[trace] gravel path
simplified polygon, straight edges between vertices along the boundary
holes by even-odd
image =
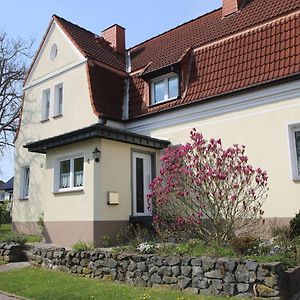
[[[8,271],[20,269],[30,266],[30,263],[28,262],[16,262],[14,263],[10,263],[2,265],[0,265],[0,272],[6,272]],[[0,299],[1,300],[1,297]]]

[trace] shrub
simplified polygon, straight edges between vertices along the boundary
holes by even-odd
[[[259,168],[255,169],[248,163],[248,159],[245,153],[245,146],[234,145],[228,149],[224,149],[220,140],[211,139],[210,141],[205,140],[194,128],[191,132],[191,143],[177,147],[170,147],[166,149],[161,159],[162,165],[159,176],[154,179],[150,185],[151,191],[148,196],[149,209],[153,209],[155,230],[163,237],[172,237],[185,239],[189,237],[194,237],[219,244],[225,244],[237,231],[248,230],[259,222],[263,213],[261,208],[267,192],[267,173]]]
[[[72,246],[72,249],[76,252],[85,251],[94,249],[94,247],[92,243],[87,243],[80,241],[76,243]]]
[[[260,242],[259,239],[253,236],[248,235],[244,235],[242,236],[235,237],[230,240],[230,245],[237,254],[242,255],[248,255],[252,254],[254,248],[255,250],[259,245]]]
[[[291,236],[294,237],[300,236],[300,210],[290,222]]]
[[[131,224],[127,226],[118,234],[117,239],[118,244],[128,244],[136,248],[141,244],[145,242],[149,242],[153,239],[153,235],[151,231],[143,227],[138,224]]]

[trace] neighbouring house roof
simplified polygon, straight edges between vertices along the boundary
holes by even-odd
[[[11,191],[13,190],[14,178],[13,176],[12,178],[11,178],[3,185],[3,189],[6,191]]]
[[[1,180],[0,181],[0,190],[4,190],[3,189],[5,182]]]
[[[136,145],[143,146],[156,149],[162,149],[168,146],[170,143],[169,141],[165,140],[158,139],[143,135],[133,133],[104,125],[97,123],[87,127],[73,131],[60,135],[45,139],[34,142],[28,143],[23,147],[26,148],[31,152],[42,153],[46,153],[48,150],[63,146],[88,140],[96,138],[102,138]]]

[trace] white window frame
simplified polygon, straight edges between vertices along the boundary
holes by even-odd
[[[300,173],[298,169],[298,164],[296,147],[295,132],[300,131],[300,122],[296,122],[298,123],[293,123],[288,125],[289,148],[290,155],[291,169],[292,180],[296,181],[300,181]]]
[[[52,89],[48,88],[42,91],[42,104],[41,117],[41,122],[49,120],[50,116],[51,106],[51,90]],[[49,109],[47,112],[47,99],[46,95],[49,94]]]
[[[19,198],[22,199],[29,199],[30,189],[30,166],[23,166],[25,167],[21,167],[21,172],[20,185],[20,194]]]
[[[85,182],[85,158],[83,153],[77,153],[79,154],[75,154],[62,157],[56,158],[54,164],[54,173],[53,184],[54,182],[53,189],[53,193],[54,193],[75,192],[84,190]],[[70,187],[66,188],[60,188],[60,165],[62,161],[67,161],[65,160],[70,160]],[[78,187],[74,187],[74,160],[78,158],[83,158],[83,185]]]
[[[59,83],[60,84],[55,85],[54,90],[54,102],[53,113],[53,117],[63,116],[63,112],[64,94],[64,87],[63,82]],[[59,91],[61,87],[62,89],[62,99],[61,112],[59,103],[60,105]]]
[[[173,100],[178,98],[180,94],[180,84],[179,75],[176,73],[169,73],[169,74],[153,79],[150,84],[151,84],[151,103],[152,105],[162,103],[168,101]],[[178,92],[176,97],[169,98],[169,91],[168,80],[173,77],[177,77],[178,83]],[[164,81],[164,100],[158,101],[156,101],[155,96],[155,87],[154,89],[155,83],[159,82],[160,81]]]

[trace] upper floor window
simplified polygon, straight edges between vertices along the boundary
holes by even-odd
[[[55,86],[54,104],[54,112],[53,117],[62,115],[63,111],[63,83],[61,83]]]
[[[171,74],[152,81],[151,84],[151,96],[152,104],[158,103],[169,100],[174,99],[176,99],[179,95],[179,79],[178,75]]]
[[[58,49],[57,44],[54,43],[51,47],[50,52],[50,60],[52,60],[52,61],[56,58],[58,53]]]
[[[292,124],[290,125],[289,126],[289,136],[290,148],[291,162],[292,176],[293,180],[300,180],[300,124]]]
[[[30,167],[28,166],[21,168],[21,173],[20,190],[20,198],[23,199],[28,199],[29,195],[29,191],[30,173]]]
[[[42,92],[42,113],[41,120],[44,121],[49,119],[50,111],[50,89],[47,89]]]

